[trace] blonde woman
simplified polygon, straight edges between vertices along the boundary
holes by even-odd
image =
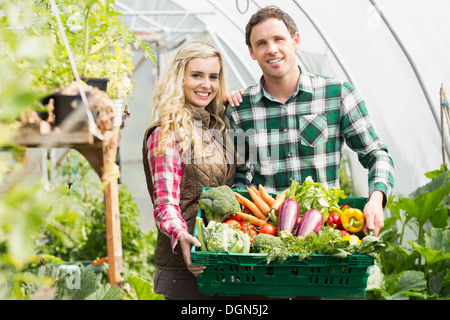
[[[157,246],[155,252],[155,263],[157,267],[154,282],[154,292],[163,294],[166,299],[206,299],[212,297],[198,294],[197,277],[205,267],[191,264],[190,250],[192,245],[201,245],[193,235],[195,222],[199,207],[198,203],[203,187],[216,187],[222,185],[231,185],[235,171],[234,161],[226,161],[230,154],[226,152],[225,135],[227,126],[225,122],[223,102],[226,95],[226,81],[222,56],[214,46],[205,41],[194,41],[183,45],[178,51],[164,76],[159,80],[154,94],[152,110],[158,120],[147,129],[144,136],[143,157],[148,189],[154,206],[154,216],[158,231]]]

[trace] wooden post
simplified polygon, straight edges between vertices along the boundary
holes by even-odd
[[[120,174],[119,169],[115,161],[117,153],[119,127],[115,127],[113,137],[108,140],[104,140],[102,145],[103,153],[103,171],[102,180],[105,185],[105,193],[106,230],[108,262],[109,266],[108,273],[109,283],[112,285],[122,286],[123,279],[120,274],[123,262],[122,257],[122,248],[121,233],[118,188],[118,178]]]
[[[441,130],[441,143],[443,162],[443,170],[445,170],[446,166],[446,162],[445,142],[444,123],[444,106],[443,104],[445,100],[444,99],[444,90],[443,85],[441,85],[440,94],[440,110]]]

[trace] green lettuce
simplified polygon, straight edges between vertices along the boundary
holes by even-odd
[[[339,211],[339,207],[338,203],[340,198],[345,198],[344,191],[337,188],[331,188],[329,189],[325,187],[319,182],[314,182],[312,178],[309,175],[305,180],[301,186],[297,181],[293,180],[290,188],[287,193],[287,198],[294,198],[299,204],[300,209],[299,211],[300,217],[309,210],[314,209],[321,211],[325,218],[327,217],[330,212],[337,210]]]

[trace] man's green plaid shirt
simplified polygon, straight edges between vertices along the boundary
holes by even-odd
[[[392,191],[394,180],[394,166],[386,146],[381,143],[370,121],[364,102],[359,94],[349,83],[331,78],[315,75],[302,70],[297,92],[287,100],[284,104],[269,95],[262,87],[263,77],[259,83],[246,89],[239,107],[226,106],[226,114],[230,119],[232,128],[243,130],[247,149],[245,154],[246,164],[236,172],[235,186],[262,185],[270,192],[280,192],[291,186],[292,179],[302,183],[308,175],[328,188],[339,187],[339,178],[341,158],[344,142],[357,153],[359,160],[363,167],[369,169],[369,194],[375,190],[381,190],[387,197]],[[236,148],[242,157],[242,148]]]

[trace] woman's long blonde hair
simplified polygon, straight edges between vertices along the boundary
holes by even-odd
[[[225,134],[226,126],[223,120],[224,114],[223,102],[226,92],[226,87],[227,81],[224,69],[224,65],[221,53],[209,41],[200,40],[188,42],[181,47],[173,59],[164,76],[159,79],[153,97],[153,105],[150,109],[153,114],[158,117],[161,123],[161,128],[158,152],[158,156],[162,154],[168,142],[170,135],[176,132],[178,143],[183,146],[193,145],[193,140],[194,123],[190,111],[185,107],[186,103],[184,91],[184,81],[185,71],[189,61],[195,58],[204,58],[217,57],[221,66],[219,76],[219,88],[216,96],[205,109],[215,115],[219,123],[219,130]],[[186,141],[188,137],[192,141]]]

